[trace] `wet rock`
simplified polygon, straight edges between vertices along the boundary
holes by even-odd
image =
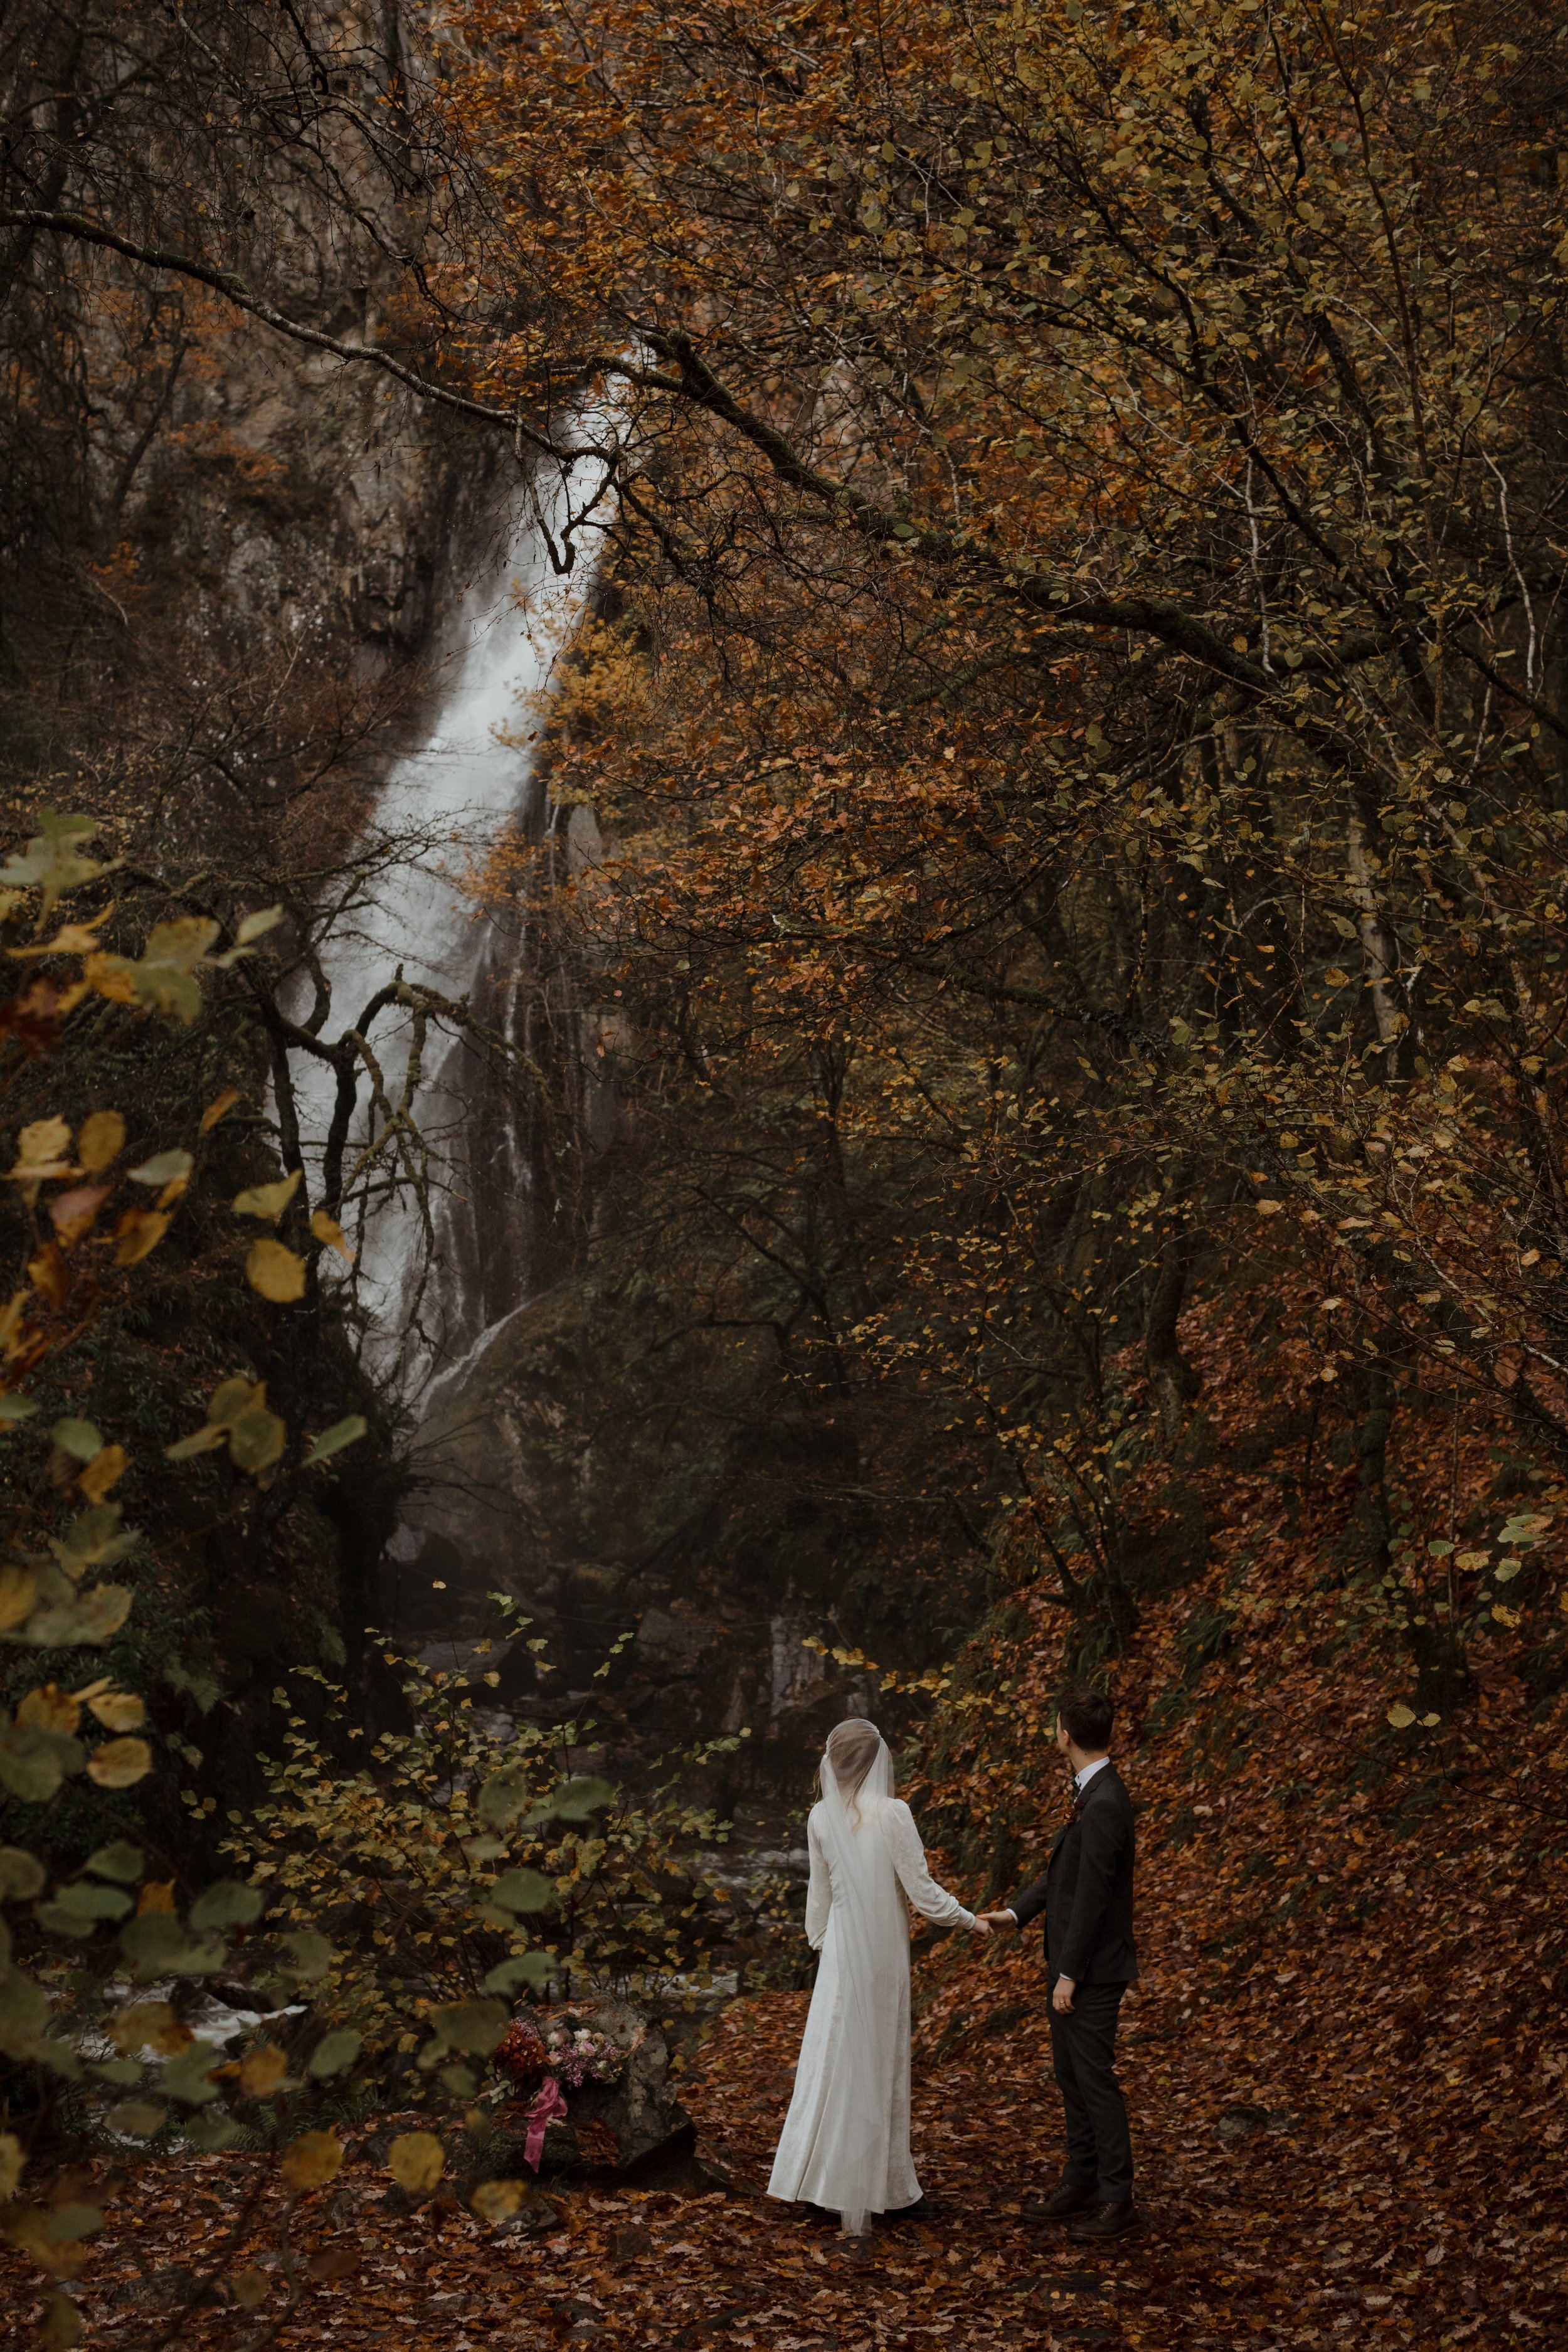
[[[604,2003],[584,2016],[584,2021],[612,2037],[629,2052],[620,2081],[611,2084],[593,2084],[567,2093],[570,2124],[590,2123],[613,2137],[616,2166],[623,2169],[678,2143],[689,2145],[695,2139],[694,2125],[679,2099],[670,2074],[670,2049],[658,2026],[624,2003]]]
[[[1217,2120],[1216,2131],[1220,2139],[1228,2145],[1237,2145],[1268,2129],[1270,2116],[1267,2109],[1250,2105],[1240,2105],[1226,2110]]]

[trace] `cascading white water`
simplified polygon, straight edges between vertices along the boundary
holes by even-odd
[[[579,612],[593,574],[601,527],[581,522],[585,502],[573,478],[589,470],[603,490],[603,462],[585,455],[546,489],[538,484],[520,494],[489,577],[468,589],[445,634],[449,646],[435,724],[426,742],[395,765],[378,794],[374,834],[391,852],[365,898],[328,936],[321,961],[332,1001],[324,1035],[340,1037],[396,972],[452,1000],[463,997],[482,976],[495,948],[495,930],[463,882],[506,824],[525,812],[533,761],[519,720],[549,686],[552,664]],[[359,1297],[369,1314],[372,1349],[387,1365],[395,1360],[413,1270],[427,1247],[418,1204],[406,1188],[370,1208],[358,1274]],[[426,1135],[437,1139],[435,1217],[438,1252],[442,1235],[440,1138],[460,1126],[467,1108],[453,1076],[460,1054],[434,1037],[415,1115]],[[318,1062],[298,1069],[297,1087],[307,1160],[318,1164],[332,1105],[331,1080]],[[377,1015],[371,1040],[395,1100],[409,1037],[408,1014],[390,1006]],[[439,1349],[417,1342],[402,1349],[401,1383],[411,1392],[439,1366]],[[345,1169],[384,1123],[362,1083]],[[471,1339],[458,1300],[442,1319],[459,1341]],[[563,576],[550,562],[564,544],[574,549],[572,568]]]

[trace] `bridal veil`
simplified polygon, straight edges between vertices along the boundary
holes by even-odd
[[[880,2210],[889,2172],[890,2128],[889,2086],[905,2057],[900,2043],[909,1956],[908,1912],[880,1820],[894,1793],[892,1757],[872,1725],[858,1720],[839,1727],[876,1738],[876,1754],[863,1780],[846,1796],[827,1754],[821,1765],[824,1841],[832,1880],[846,2024],[833,2095],[838,2156],[834,2170],[845,2231],[858,2236],[869,2212]]]

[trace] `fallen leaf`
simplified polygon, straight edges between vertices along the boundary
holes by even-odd
[[[19,1700],[16,1708],[16,1720],[18,1725],[29,1728],[74,1735],[80,1722],[80,1707],[76,1698],[49,1684],[30,1691]]]
[[[348,1263],[353,1264],[355,1253],[349,1244],[341,1223],[324,1209],[318,1208],[312,1214],[310,1223],[310,1231],[318,1241],[331,1247]]]
[[[397,2137],[392,2143],[388,2154],[388,2168],[397,2184],[413,2194],[423,2194],[434,2189],[445,2172],[446,2158],[442,2142],[429,2132],[416,2132]]]
[[[285,2077],[288,2063],[284,2053],[274,2044],[263,2042],[253,2046],[243,2055],[240,2066],[240,2086],[246,2096],[258,2097],[268,2095]]]
[[[291,1303],[303,1296],[306,1283],[306,1263],[277,1240],[259,1239],[252,1244],[246,1258],[246,1276],[251,1286],[266,1298],[276,1303]]]
[[[132,1786],[145,1777],[153,1768],[152,1751],[144,1740],[135,1738],[120,1738],[100,1745],[89,1757],[87,1769],[89,1777],[100,1787],[115,1790]]]
[[[145,1707],[142,1699],[131,1694],[110,1690],[90,1697],[86,1701],[89,1711],[100,1725],[112,1732],[124,1733],[139,1730],[145,1722]]]
[[[239,1091],[231,1087],[224,1090],[204,1110],[199,1124],[199,1132],[205,1134],[219,1122],[241,1097]]]
[[[102,1502],[129,1465],[130,1458],[124,1448],[116,1443],[100,1448],[79,1475],[77,1485],[92,1504]]]
[[[163,1237],[171,1222],[170,1214],[164,1212],[127,1210],[115,1226],[116,1264],[127,1268],[142,1261]]]
[[[93,1174],[109,1166],[123,1150],[127,1125],[119,1111],[108,1110],[91,1113],[80,1128],[77,1146],[77,1156],[85,1172]]]
[[[291,2189],[301,2191],[321,2187],[335,2178],[341,2168],[344,2153],[340,2138],[330,2129],[307,2132],[293,2141],[281,2158],[280,2171],[285,2183]]]

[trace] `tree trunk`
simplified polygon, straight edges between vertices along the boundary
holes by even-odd
[[[1173,1230],[1166,1234],[1156,1260],[1146,1279],[1144,1336],[1145,1365],[1159,1411],[1163,1435],[1168,1444],[1180,1433],[1189,1404],[1201,1390],[1201,1377],[1181,1353],[1177,1335],[1189,1270],[1189,1244],[1185,1231]]]

